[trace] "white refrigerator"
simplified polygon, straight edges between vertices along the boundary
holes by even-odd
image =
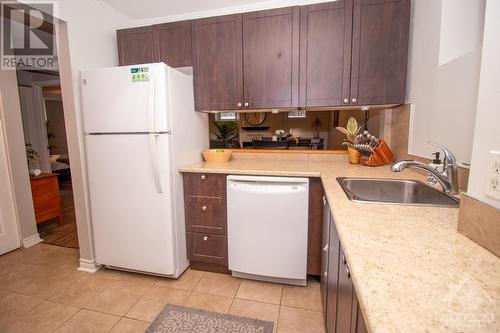
[[[201,151],[207,148],[209,139],[207,115],[194,111],[192,76],[185,74],[162,63],[86,70],[81,71],[81,86],[89,197],[96,262],[109,267],[161,275],[177,278],[189,266],[186,251],[183,190],[181,174],[176,170],[181,166],[201,160]]]

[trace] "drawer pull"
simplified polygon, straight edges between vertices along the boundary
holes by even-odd
[[[350,280],[351,277],[349,268],[346,266],[345,267],[345,271],[346,275]]]
[[[328,244],[324,246],[323,249],[323,250],[325,253],[328,252]]]
[[[206,179],[206,175],[201,175],[201,179],[204,180]]]
[[[202,205],[202,210],[205,211],[207,210],[207,206],[205,204],[203,207]]]
[[[347,263],[346,259],[344,255],[342,255],[342,260],[343,264],[346,264]]]
[[[205,241],[209,240],[208,239],[208,236],[204,236],[203,239]]]

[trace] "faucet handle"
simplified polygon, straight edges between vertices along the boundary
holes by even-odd
[[[443,162],[444,165],[451,164],[455,169],[457,166],[456,158],[454,155],[451,151],[442,145],[429,140],[430,141],[427,141],[428,144],[439,148],[443,151],[444,155]]]

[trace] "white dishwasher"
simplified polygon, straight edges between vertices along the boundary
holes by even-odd
[[[308,178],[252,176],[242,176],[228,175],[227,180],[228,264],[233,276],[268,281],[299,285],[306,285],[308,229],[309,183]]]

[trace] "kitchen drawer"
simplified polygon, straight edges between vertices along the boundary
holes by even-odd
[[[223,235],[227,235],[227,226],[226,219],[227,221],[226,205],[213,204],[207,203],[186,203],[185,206],[186,223],[187,231],[193,232]]]
[[[187,235],[187,244],[189,259],[195,261],[217,264],[221,264],[227,266],[227,237],[225,236],[214,235],[188,232]]]
[[[216,174],[186,173],[184,173],[184,188],[185,202],[196,203],[194,202],[203,203],[226,204],[226,175]]]

